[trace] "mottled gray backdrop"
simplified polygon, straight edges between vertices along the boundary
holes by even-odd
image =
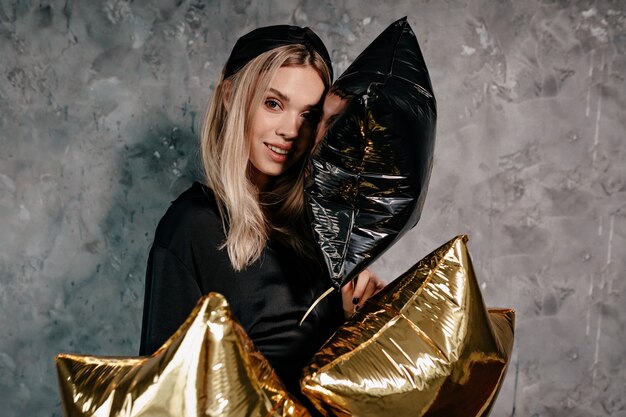
[[[60,407],[53,358],[59,351],[133,356],[138,350],[146,257],[156,223],[172,199],[197,176],[197,127],[221,66],[238,36],[260,25],[287,23],[311,26],[321,34],[330,49],[339,74],[376,35],[395,19],[407,15],[416,33],[429,66],[439,108],[438,140],[430,189],[421,222],[373,267],[388,281],[451,237],[466,232],[487,305],[514,307],[518,313],[515,354],[492,416],[626,416],[625,282],[626,196],[626,81],[626,1],[574,1],[558,0],[324,1],[240,0],[192,1],[0,0],[0,415],[5,416],[60,416]]]

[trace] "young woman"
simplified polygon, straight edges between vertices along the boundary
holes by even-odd
[[[238,40],[219,80],[207,113],[201,139],[201,148],[207,185],[196,183],[174,201],[158,225],[148,262],[140,354],[152,354],[180,326],[203,294],[213,291],[223,294],[230,304],[234,315],[292,393],[299,394],[298,380],[301,369],[321,345],[353,310],[382,286],[381,281],[366,271],[360,275],[356,284],[347,285],[341,293],[324,298],[300,326],[299,322],[313,302],[330,286],[315,258],[314,243],[306,220],[303,190],[307,160],[313,145],[323,99],[331,83],[332,75],[329,55],[322,42],[310,29],[291,26],[272,26],[254,30]]]

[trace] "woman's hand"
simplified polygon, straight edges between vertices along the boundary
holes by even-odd
[[[368,269],[365,269],[354,279],[342,287],[341,291],[342,297],[342,303],[345,317],[348,318],[359,308],[363,305],[365,301],[382,289],[387,284]]]

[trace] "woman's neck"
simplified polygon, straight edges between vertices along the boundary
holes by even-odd
[[[271,178],[270,176],[259,171],[250,163],[248,166],[248,177],[254,186],[255,185],[259,192],[260,193],[267,191],[268,186],[270,182]]]

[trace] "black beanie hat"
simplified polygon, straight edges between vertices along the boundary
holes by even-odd
[[[300,44],[305,46],[308,49],[316,52],[320,55],[327,65],[330,72],[331,80],[333,75],[332,66],[329,53],[321,40],[310,28],[304,27],[285,25],[275,25],[256,29],[239,38],[234,47],[224,69],[224,78],[228,78],[234,74],[247,64],[251,60],[263,53],[284,45]]]

